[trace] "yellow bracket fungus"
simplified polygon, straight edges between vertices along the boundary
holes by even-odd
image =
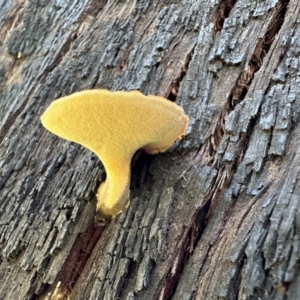
[[[81,144],[95,153],[103,163],[107,174],[106,180],[100,186],[97,193],[97,214],[99,219],[114,217],[129,205],[130,163],[135,152],[141,148],[151,155],[166,151],[177,139],[181,139],[187,129],[188,119],[181,107],[170,101],[161,97],[152,95],[146,96],[137,91],[127,92],[123,91],[113,92],[98,89],[79,92],[59,99],[53,102],[40,118],[44,127],[61,138]]]

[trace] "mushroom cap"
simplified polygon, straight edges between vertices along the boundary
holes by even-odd
[[[130,155],[140,148],[144,148],[148,153],[153,154],[165,151],[178,139],[180,139],[186,130],[188,122],[188,118],[181,107],[170,101],[158,96],[146,96],[137,91],[127,92],[122,91],[112,92],[105,90],[86,90],[59,99],[53,102],[41,117],[42,125],[53,133],[63,138],[80,144],[94,152],[98,155],[101,160],[101,155],[118,155],[125,152]]]
[[[128,193],[130,178],[130,162],[133,155],[140,147],[150,154],[166,151],[177,139],[181,139],[187,129],[188,119],[181,107],[162,97],[150,95],[146,96],[138,91],[127,92],[123,91],[113,92],[98,89],[79,92],[59,99],[53,102],[40,118],[44,127],[61,138],[81,144],[95,153],[103,163],[107,173],[107,181],[101,185],[97,195],[98,201],[97,209],[102,211],[104,215],[114,215],[120,212],[125,204],[119,199]]]

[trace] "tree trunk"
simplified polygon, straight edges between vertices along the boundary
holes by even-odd
[[[147,1],[95,0],[73,1],[38,1],[2,0],[0,4],[0,129],[0,225],[0,299],[241,299],[299,299],[300,291],[300,214],[299,151],[300,81],[300,6],[298,0],[239,1],[231,0]],[[166,153],[153,156],[142,154],[132,166],[131,204],[122,214],[102,228],[94,225],[97,189],[104,177],[104,169],[95,155],[82,147],[56,137],[42,127],[39,117],[53,100],[76,91],[94,88],[105,88],[111,90],[139,90],[144,93],[163,96],[183,106],[190,119],[187,135]]]

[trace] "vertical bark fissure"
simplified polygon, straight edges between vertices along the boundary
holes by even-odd
[[[197,236],[202,234],[204,230],[205,226],[205,217],[209,208],[210,202],[206,201],[205,205],[198,210],[198,214],[199,218],[193,218],[192,225],[185,229],[183,236],[180,240],[177,249],[176,253],[176,257],[172,260],[172,264],[169,268],[168,271],[164,277],[161,282],[162,283],[155,294],[155,299],[171,299],[174,294],[179,280],[183,271],[184,267],[187,263],[194,250],[194,244],[195,234],[197,231]]]
[[[274,9],[274,13],[272,18],[269,24],[264,37],[258,40],[252,57],[249,63],[247,70],[243,71],[240,75],[228,98],[226,110],[229,112],[233,110],[237,104],[244,100],[246,96],[255,74],[261,67],[264,59],[267,54],[276,35],[279,31],[283,23],[289,0],[281,0],[278,4]]]
[[[214,25],[213,31],[214,35],[218,32],[221,31],[225,20],[229,15],[237,0],[221,0],[217,6],[216,7],[214,14],[212,18],[212,23],[213,21]]]
[[[184,64],[183,65],[176,76],[172,81],[172,82],[167,90],[166,95],[165,93],[165,98],[174,102],[175,102],[177,97],[181,82],[186,75],[189,67],[189,65],[193,57],[194,52],[196,45],[196,43],[188,53],[185,58]]]
[[[200,157],[205,152],[210,153],[211,159],[207,164],[213,166],[219,171],[216,179],[209,191],[206,195],[203,204],[194,214],[191,220],[190,226],[184,232],[178,245],[178,249],[173,260],[177,263],[172,265],[164,277],[161,281],[156,293],[156,299],[170,299],[174,294],[185,265],[189,260],[198,244],[205,229],[206,223],[213,211],[218,201],[228,187],[237,168],[242,160],[248,145],[257,118],[253,118],[248,125],[248,131],[240,137],[240,146],[234,158],[230,164],[224,164],[222,156],[216,156],[218,146],[224,135],[224,129],[226,120],[229,113],[235,109],[236,105],[245,99],[249,88],[256,72],[261,68],[263,60],[267,54],[276,35],[279,31],[283,23],[289,0],[281,0],[274,9],[273,16],[269,24],[264,37],[259,39],[249,64],[247,70],[242,72],[232,90],[226,102],[223,112],[216,123],[218,127],[213,130],[214,134],[208,137],[206,141],[199,151]],[[224,13],[224,16],[230,14],[229,7]],[[231,1],[231,9],[235,2]],[[224,20],[218,24],[224,23]]]
[[[230,281],[228,289],[227,298],[228,299],[234,299],[238,300],[239,292],[240,285],[242,280],[242,271],[246,261],[246,255],[243,248],[243,250],[242,253],[241,253],[237,267],[234,275]]]
[[[104,7],[107,3],[108,0],[93,0],[91,1],[90,1],[89,5],[86,11],[86,13],[94,17],[96,17],[99,13]]]
[[[81,233],[77,238],[66,260],[63,265],[59,274],[56,281],[60,288],[54,291],[53,300],[58,294],[61,299],[68,299],[68,296],[71,292],[83,270],[96,244],[104,231],[105,227],[95,227],[94,223],[92,223],[85,232]]]

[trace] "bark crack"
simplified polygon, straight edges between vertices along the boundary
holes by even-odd
[[[172,261],[172,264],[162,280],[155,295],[155,299],[171,299],[175,292],[179,280],[185,266],[192,255],[205,229],[207,221],[214,210],[218,201],[225,190],[229,185],[235,172],[243,157],[257,118],[252,119],[248,126],[247,132],[240,137],[240,146],[235,157],[230,164],[223,163],[223,156],[216,156],[216,151],[224,135],[225,122],[230,112],[233,111],[237,104],[244,100],[246,96],[255,74],[261,67],[264,58],[267,54],[276,35],[279,31],[283,23],[289,0],[281,0],[275,8],[273,15],[263,38],[258,40],[247,70],[241,73],[228,98],[223,111],[215,124],[213,132],[208,138],[200,151],[201,157],[205,152],[210,158],[207,164],[215,167],[218,171],[218,175],[210,190],[206,194],[203,204],[194,214],[191,220],[190,226],[186,228],[178,244],[178,248]],[[218,28],[223,25],[225,19],[229,14],[231,9],[236,1],[224,1],[220,2],[219,7],[217,10],[219,18],[216,20],[215,27],[219,30]],[[169,99],[173,97],[169,95]]]
[[[95,226],[93,220],[91,224],[87,230],[79,235],[76,240],[67,258],[62,267],[57,279],[58,287],[54,292],[52,299],[56,299],[58,295],[60,300],[68,299],[68,296],[71,292],[83,270],[95,246],[103,232],[106,227]]]
[[[86,11],[87,14],[93,16],[91,17],[96,17],[98,14],[104,7],[107,3],[108,0],[91,0],[89,4]]]
[[[208,136],[199,150],[198,157],[206,157],[206,164],[215,167],[219,164],[223,157],[217,157],[215,154],[220,143],[224,135],[224,129],[226,120],[231,111],[235,109],[236,105],[243,101],[246,97],[247,93],[255,75],[261,67],[264,59],[267,54],[276,35],[279,31],[283,23],[289,0],[281,0],[274,9],[274,12],[265,34],[263,38],[259,39],[254,50],[247,69],[240,74],[228,97],[224,108],[219,117],[212,127]]]
[[[178,73],[171,83],[167,90],[167,91],[164,97],[167,99],[172,101],[175,102],[177,97],[181,82],[186,75],[189,67],[189,65],[193,57],[194,52],[196,45],[196,43],[188,53],[185,58],[183,66],[180,69]]]
[[[217,5],[214,13],[212,19],[213,24],[214,22],[214,26],[213,31],[214,35],[218,32],[222,30],[225,19],[228,18],[229,15],[237,0],[221,0],[218,5]]]
[[[257,43],[247,69],[241,73],[236,83],[231,92],[227,102],[228,107],[225,109],[229,112],[233,110],[237,104],[244,100],[246,96],[255,74],[262,67],[263,60],[269,51],[272,43],[276,35],[279,31],[283,23],[289,0],[281,0],[278,4],[274,9],[273,15],[267,29],[264,37],[259,39]]]

